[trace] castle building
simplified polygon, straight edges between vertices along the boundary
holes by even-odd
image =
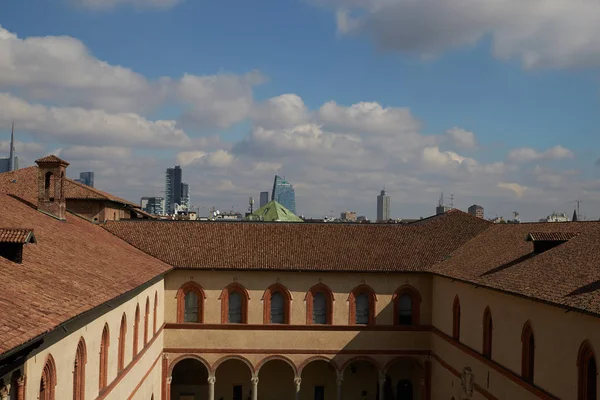
[[[596,399],[598,395],[596,351],[600,346],[599,260],[600,222],[509,224],[496,225],[456,210],[408,224],[356,224],[113,220],[99,225],[69,210],[65,174],[68,163],[52,155],[38,160],[35,203],[20,196],[27,191],[0,189],[0,396],[1,400],[115,399],[175,400],[356,399],[378,400],[517,399]]]

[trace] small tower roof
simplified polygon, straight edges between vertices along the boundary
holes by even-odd
[[[55,155],[49,155],[44,157],[43,157],[35,161],[38,165],[43,164],[55,164],[57,163],[68,167],[69,163],[61,159]]]

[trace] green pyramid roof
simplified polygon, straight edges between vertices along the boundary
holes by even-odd
[[[271,201],[248,216],[245,220],[254,221],[265,221],[288,222],[303,222],[303,220],[295,215],[289,210],[276,201]]]

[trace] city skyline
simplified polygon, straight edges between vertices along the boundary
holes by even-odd
[[[581,211],[591,219],[600,217],[600,137],[594,133],[600,124],[600,86],[594,77],[600,65],[597,53],[596,15],[585,1],[546,9],[511,6],[496,19],[488,4],[455,14],[461,3],[434,1],[439,7],[415,8],[406,0],[366,2],[364,8],[349,0],[270,2],[253,5],[239,2],[234,20],[229,6],[220,2],[154,2],[147,0],[114,0],[105,8],[92,7],[96,0],[78,0],[52,5],[26,0],[5,4],[0,22],[0,50],[12,62],[0,65],[0,157],[8,157],[11,123],[16,122],[15,148],[22,166],[31,165],[38,156],[53,153],[70,160],[75,171],[95,171],[95,185],[130,200],[162,194],[164,169],[177,163],[186,169],[187,182],[193,190],[193,206],[244,209],[249,195],[255,195],[273,175],[286,175],[294,184],[302,214],[317,216],[351,209],[374,220],[373,195],[385,184],[394,200],[390,214],[403,218],[431,215],[438,193],[455,193],[456,207],[466,210],[472,203],[485,205],[487,216],[509,216],[517,209],[524,220],[537,220],[554,211],[572,213],[575,199],[582,198]],[[390,24],[385,15],[400,15],[405,24]],[[27,13],[34,7],[44,18]],[[159,25],[165,28],[161,34],[150,27]],[[320,60],[308,68],[304,60]],[[590,23],[576,23],[583,17]]]

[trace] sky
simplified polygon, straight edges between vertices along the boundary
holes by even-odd
[[[259,192],[271,190],[275,174],[283,176],[295,186],[298,215],[320,217],[350,210],[373,219],[376,214],[376,197],[384,186],[390,196],[393,218],[419,218],[433,214],[441,193],[454,196],[454,206],[464,210],[474,203],[484,206],[487,217],[520,215],[531,222],[557,211],[571,215],[579,198],[584,219],[600,219],[600,3],[596,0],[322,0],[7,0],[0,2],[0,157],[8,155],[11,122],[15,121],[16,148],[21,168],[50,153],[69,161],[68,176],[77,178],[80,171],[94,170],[96,187],[138,203],[142,196],[163,196],[165,168],[181,164],[184,180],[190,184],[191,202],[204,216],[211,207],[245,212],[251,195],[258,201]]]

